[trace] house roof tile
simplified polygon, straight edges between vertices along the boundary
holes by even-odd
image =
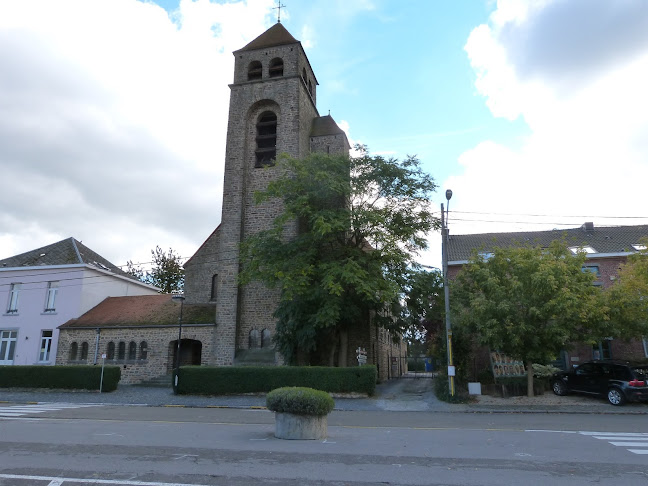
[[[0,260],[0,268],[15,267],[53,266],[62,265],[84,264],[91,265],[99,269],[111,272],[118,275],[136,280],[136,278],[125,272],[115,265],[74,238],[70,237],[61,241],[14,256]]]
[[[648,225],[596,227],[591,223],[587,223],[578,228],[545,231],[471,234],[467,235],[450,235],[448,242],[448,262],[457,262],[469,260],[475,251],[489,252],[498,247],[509,247],[519,245],[526,245],[546,247],[553,241],[563,239],[567,245],[576,247],[589,246],[598,254],[621,253],[632,253],[637,251],[632,245],[639,244],[641,239],[648,237]]]

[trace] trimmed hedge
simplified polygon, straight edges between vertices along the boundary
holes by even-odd
[[[101,366],[85,365],[59,366],[0,366],[0,388],[18,387],[25,388],[77,389],[99,390],[101,378]],[[117,366],[105,366],[104,371],[102,391],[108,392],[116,390],[121,374],[121,368]]]
[[[262,393],[283,387],[308,387],[332,393],[365,393],[372,396],[376,387],[377,371],[374,365],[365,366],[340,368],[332,367],[299,367],[295,366],[241,367],[221,367],[189,366],[180,368],[178,394],[185,394],[222,395],[248,393]]]
[[[266,405],[269,410],[279,413],[289,413],[299,415],[324,416],[329,414],[334,409],[334,399],[326,392],[305,387],[284,387],[273,390],[269,392],[266,398]]]

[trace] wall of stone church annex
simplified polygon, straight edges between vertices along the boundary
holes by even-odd
[[[101,364],[101,353],[107,353],[108,343],[112,341],[117,348],[119,342],[125,342],[126,348],[126,356],[128,356],[128,345],[132,341],[137,344],[136,360],[106,360],[105,365],[119,365],[121,369],[121,384],[135,384],[170,373],[173,362],[173,350],[169,350],[172,342],[177,342],[178,334],[178,326],[160,326],[158,327],[112,328],[100,329],[97,364]],[[94,364],[97,329],[84,329],[64,328],[60,330],[59,343],[56,359],[56,365],[85,364]],[[202,365],[212,364],[210,358],[213,352],[214,325],[183,325],[182,338],[200,341],[202,345]],[[83,342],[88,342],[88,356],[86,360],[70,360],[71,343],[77,342],[79,353]],[[140,343],[145,340],[147,350],[145,359],[142,359]]]

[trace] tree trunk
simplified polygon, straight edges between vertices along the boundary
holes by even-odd
[[[534,395],[534,375],[533,366],[531,361],[526,362],[527,372],[527,385],[528,391],[527,396],[529,397],[533,397]]]
[[[337,336],[335,336],[330,347],[328,361],[328,366],[330,367],[334,367],[335,365],[335,356],[337,348],[337,343],[338,339]]]
[[[340,330],[340,344],[338,358],[338,367],[347,367],[348,365],[347,359],[348,351],[348,330]]]

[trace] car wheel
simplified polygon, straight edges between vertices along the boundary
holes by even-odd
[[[558,380],[553,382],[552,387],[554,394],[561,396],[567,395],[568,391],[567,387],[562,381]]]
[[[625,404],[626,400],[625,396],[621,390],[617,388],[610,388],[608,391],[607,396],[609,403],[616,406],[620,406]]]

